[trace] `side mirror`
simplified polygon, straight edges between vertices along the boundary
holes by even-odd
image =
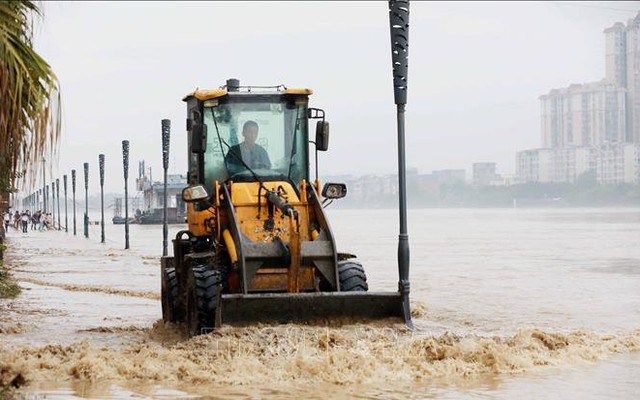
[[[320,151],[327,151],[329,143],[329,122],[325,121],[318,121],[316,125],[316,137],[315,141],[316,149]]]
[[[323,188],[322,193],[323,198],[335,199],[339,199],[345,197],[347,193],[347,189],[346,184],[340,183],[326,183]]]
[[[207,199],[209,196],[205,188],[201,184],[196,186],[190,186],[183,189],[182,194],[182,200],[188,203],[191,202],[195,202]]]
[[[201,123],[194,123],[191,128],[191,153],[203,154],[206,150],[207,136],[207,126]]]

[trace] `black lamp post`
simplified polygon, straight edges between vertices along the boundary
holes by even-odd
[[[167,256],[167,240],[168,234],[167,211],[168,204],[167,203],[168,199],[167,186],[167,178],[169,157],[170,137],[170,128],[171,122],[168,118],[161,121],[162,131],[162,147],[163,159],[164,179],[163,222],[163,256]]]
[[[43,171],[42,169],[43,177],[43,186],[42,191],[43,209],[46,216],[47,210],[46,190],[46,178],[45,169],[46,161],[43,157],[42,164],[43,162]]]
[[[72,191],[73,219],[73,235],[75,236],[77,232],[76,227],[76,171],[74,168],[71,172],[72,180]]]
[[[399,291],[402,297],[402,303],[404,318],[407,326],[413,328],[410,311],[409,296],[410,289],[409,278],[410,254],[407,222],[405,139],[405,108],[407,101],[408,53],[409,17],[409,0],[389,0],[389,14],[392,60],[393,74],[394,98],[397,109],[398,166],[399,190],[399,223],[400,227],[398,249]]]
[[[67,195],[67,174],[63,175],[63,185],[65,200],[65,232],[69,233],[68,232],[68,214]]]
[[[99,169],[100,177],[101,199],[101,243],[105,243],[105,238],[104,215],[104,168],[105,158],[104,154],[99,154]]]
[[[129,155],[129,140],[123,140],[122,143],[123,165],[124,178],[125,200],[125,249],[129,249],[129,231],[128,208],[128,192],[127,181],[128,177]]]
[[[89,164],[85,162],[84,165],[84,175],[85,197],[85,203],[84,226],[84,235],[87,239],[89,236],[89,227],[88,204],[88,182]]]
[[[61,230],[60,201],[60,182],[59,178],[56,178],[56,189],[57,205],[58,225],[58,230]]]
[[[51,191],[51,206],[52,220],[51,220],[54,231],[55,229],[55,222],[56,217],[55,208],[55,181],[52,181],[50,185]]]

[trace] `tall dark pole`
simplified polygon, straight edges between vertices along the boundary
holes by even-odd
[[[122,140],[123,165],[124,178],[125,200],[125,249],[129,249],[129,232],[128,209],[128,192],[127,181],[128,177],[129,155],[129,140]]]
[[[43,187],[42,191],[43,209],[45,214],[45,216],[47,211],[46,194],[46,178],[45,169],[46,161],[43,157],[42,164],[43,162],[43,171],[42,169],[43,177]]]
[[[67,174],[63,175],[63,185],[65,200],[65,232],[69,233],[68,232],[68,214],[67,195]]]
[[[389,0],[389,15],[392,59],[393,75],[394,98],[397,109],[398,164],[399,188],[399,211],[400,227],[398,249],[399,290],[402,297],[402,303],[404,318],[407,325],[413,329],[413,324],[411,319],[409,297],[410,290],[409,275],[410,257],[409,240],[407,226],[406,178],[405,155],[405,108],[407,101],[408,77],[408,50],[409,28],[409,0]]]
[[[47,205],[49,193],[49,186],[47,185],[45,185],[45,197],[44,195],[45,203],[45,210],[47,209]],[[46,211],[45,214],[47,214]]]
[[[163,159],[164,179],[163,222],[163,256],[167,256],[167,242],[168,232],[167,209],[168,205],[167,203],[168,199],[167,186],[167,175],[169,159],[170,135],[170,128],[171,122],[168,118],[161,121],[162,131],[162,147]]]
[[[52,220],[51,220],[54,231],[55,229],[56,218],[55,205],[55,181],[52,181],[50,186],[51,188],[51,202]]]
[[[88,204],[88,183],[89,165],[88,163],[84,163],[84,175],[85,197],[85,203],[84,226],[84,235],[87,239],[89,236],[89,227]]]
[[[58,230],[61,230],[61,222],[60,203],[60,182],[59,178],[56,178],[56,190],[57,204],[58,224]]]
[[[72,191],[73,219],[73,235],[75,236],[77,232],[76,227],[76,170],[74,169],[71,171],[72,175]]]
[[[101,243],[105,243],[104,217],[104,166],[105,158],[104,154],[99,154],[99,169],[100,177],[101,199]]]

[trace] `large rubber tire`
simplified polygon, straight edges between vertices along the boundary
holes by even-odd
[[[190,337],[205,333],[214,329],[215,325],[215,317],[218,299],[218,293],[222,286],[222,274],[218,271],[211,270],[203,265],[198,265],[190,269],[187,278],[187,294],[186,298],[187,314],[186,318],[188,333]]]
[[[164,287],[162,287],[161,299],[162,303],[163,321],[168,322],[180,322],[184,321],[184,314],[179,306],[179,291],[177,278],[175,268],[166,268],[163,273],[165,282]]]
[[[340,290],[344,292],[363,291],[368,291],[368,286],[365,272],[363,267],[359,262],[354,259],[349,259],[338,262],[338,272],[339,276]]]

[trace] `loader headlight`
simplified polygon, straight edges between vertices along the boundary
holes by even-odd
[[[333,199],[339,199],[345,197],[347,193],[347,188],[345,184],[339,183],[326,183],[323,188],[322,192],[322,196],[326,198]]]
[[[194,202],[203,200],[208,198],[209,196],[205,188],[201,184],[196,186],[192,186],[184,188],[182,192],[182,197],[185,202]]]

